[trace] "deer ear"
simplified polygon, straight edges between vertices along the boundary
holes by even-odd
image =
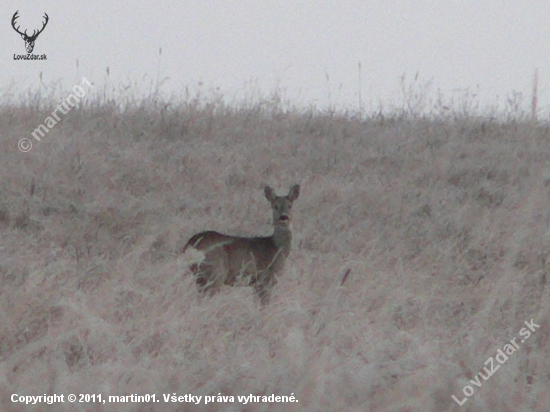
[[[270,186],[266,185],[264,189],[264,193],[266,198],[271,202],[275,199],[275,196],[273,190]]]
[[[290,189],[288,197],[290,201],[293,201],[297,199],[299,195],[300,191],[300,186],[297,184],[296,184]]]

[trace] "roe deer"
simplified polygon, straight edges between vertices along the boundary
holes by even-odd
[[[196,234],[188,241],[182,252],[189,254],[189,266],[195,278],[199,291],[214,293],[223,285],[238,286],[253,286],[260,299],[262,305],[269,303],[271,289],[277,282],[276,275],[283,269],[285,261],[290,251],[292,238],[291,227],[291,211],[292,205],[299,195],[300,188],[297,183],[290,190],[287,196],[276,196],[271,186],[265,186],[264,193],[272,208],[274,231],[273,235],[268,237],[255,237],[251,238],[230,236],[213,231],[207,231]]]

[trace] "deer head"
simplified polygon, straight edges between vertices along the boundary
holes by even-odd
[[[39,31],[34,30],[32,35],[30,36],[27,35],[27,31],[21,32],[19,29],[20,26],[15,27],[16,21],[18,17],[18,10],[17,12],[13,15],[12,22],[12,26],[17,33],[19,33],[25,42],[25,46],[28,54],[32,53],[34,46],[36,40],[40,33],[43,31],[47,24],[49,19],[48,15],[44,12],[45,21],[42,27]]]

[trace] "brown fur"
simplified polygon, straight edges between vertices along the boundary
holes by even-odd
[[[190,262],[190,268],[194,275],[199,291],[214,293],[223,285],[238,286],[254,286],[262,304],[268,303],[271,289],[277,282],[276,276],[283,268],[290,251],[292,238],[291,227],[291,211],[292,205],[299,195],[299,185],[294,185],[287,196],[276,196],[271,187],[266,186],[264,190],[266,198],[270,201],[272,207],[274,231],[273,235],[268,237],[256,237],[250,238],[229,236],[213,231],[206,231],[195,235],[189,240],[182,252],[195,252],[199,257]]]

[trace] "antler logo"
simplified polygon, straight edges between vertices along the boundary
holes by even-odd
[[[12,26],[17,33],[19,33],[25,42],[25,46],[28,54],[32,53],[36,39],[46,26],[49,20],[48,14],[44,13],[45,21],[42,27],[39,31],[34,30],[32,35],[30,36],[27,35],[27,29],[24,33],[19,30],[20,26],[16,27],[16,20],[19,16],[18,15],[18,11],[16,11],[12,19]]]

